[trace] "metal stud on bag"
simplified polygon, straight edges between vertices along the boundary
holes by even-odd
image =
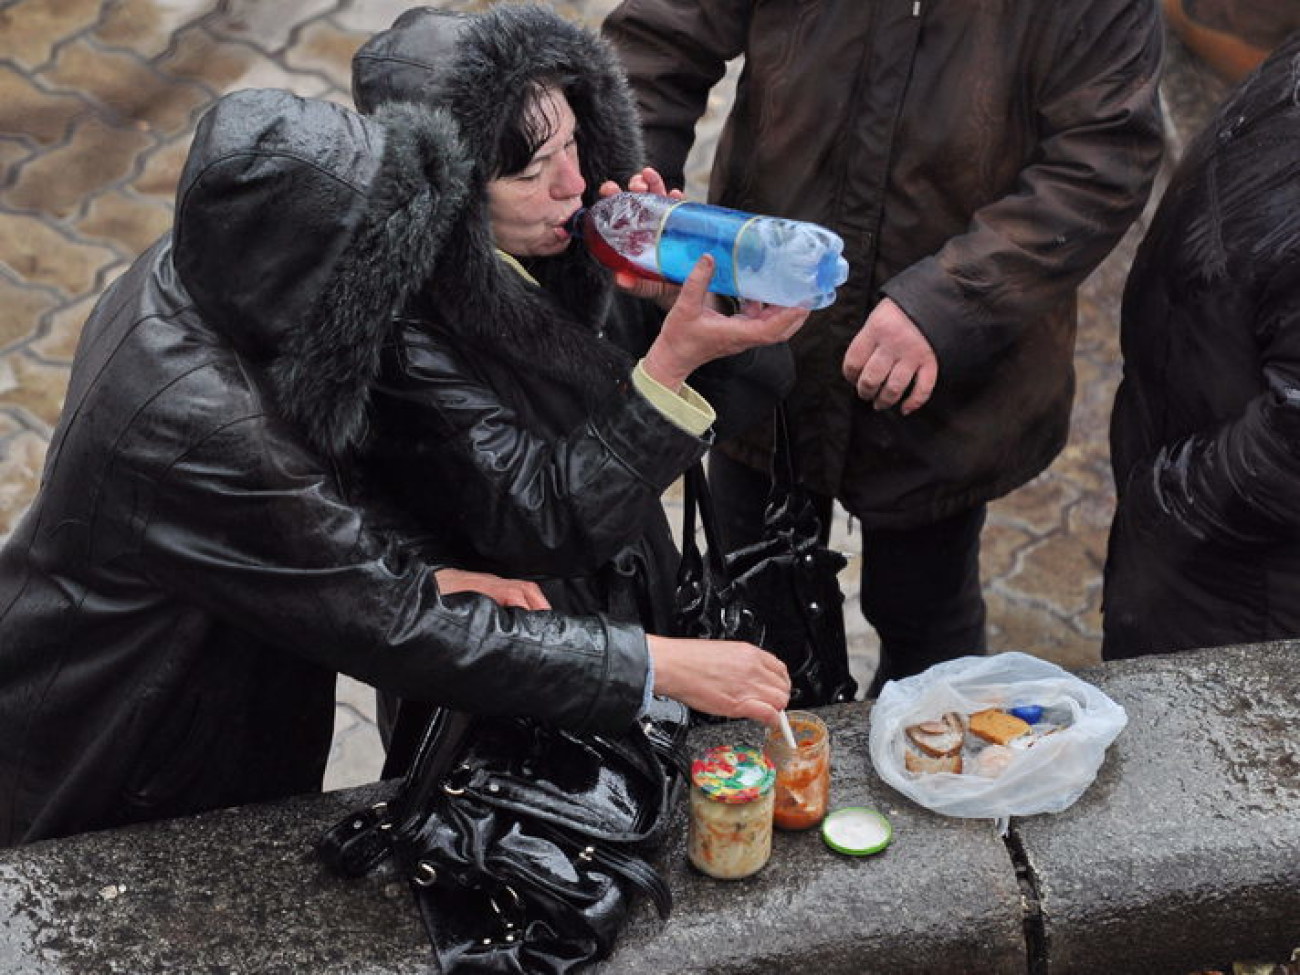
[[[437,872],[433,865],[427,861],[421,860],[417,865],[414,875],[412,877],[412,882],[421,887],[432,887],[437,881]]]
[[[464,794],[466,786],[471,776],[472,770],[468,764],[462,764],[458,768],[448,775],[443,784],[443,790],[447,795],[456,796]]]

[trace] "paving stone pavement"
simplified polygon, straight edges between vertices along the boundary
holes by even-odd
[[[49,437],[58,417],[81,324],[101,291],[170,224],[173,194],[196,121],[216,97],[241,87],[273,86],[349,104],[349,59],[357,46],[411,4],[401,0],[0,0],[0,541],[10,533],[35,492]],[[1105,429],[1119,368],[1117,329],[1119,292],[1142,221],[1083,287],[1077,356],[1078,386],[1070,444],[1055,464],[1035,481],[991,506],[982,561],[992,650],[1023,649],[1074,668],[1098,662],[1100,575],[1113,500]],[[336,788],[372,780],[380,767],[372,692],[361,684],[343,680],[327,787]],[[1173,155],[1225,92],[1172,41],[1165,86]],[[832,542],[851,556],[844,583],[854,670],[863,684],[870,678],[876,655],[874,636],[857,611],[857,529],[840,511]],[[726,82],[716,91],[690,167],[692,197],[702,198],[707,164],[730,89]],[[569,0],[551,4],[568,17],[596,26],[614,0]],[[447,8],[477,10],[489,5],[472,0],[449,0]],[[675,489],[665,500],[675,512],[681,501]]]

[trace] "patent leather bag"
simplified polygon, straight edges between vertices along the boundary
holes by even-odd
[[[725,554],[703,465],[697,464],[686,472],[681,560],[675,596],[675,628],[678,635],[747,641],[767,649],[785,662],[792,680],[791,708],[805,708],[852,700],[858,689],[849,667],[843,611],[844,596],[837,575],[848,563],[844,556],[821,543],[821,524],[811,497],[798,484],[783,410],[778,409],[771,485],[760,541]],[[697,511],[703,531],[705,546],[701,549],[696,532]]]
[[[570,734],[529,720],[474,717],[444,709],[435,710],[396,796],[389,803],[357,812],[328,831],[317,844],[318,853],[334,871],[345,876],[362,876],[387,859],[408,879],[440,972],[567,973],[608,954],[636,896],[646,896],[665,918],[671,909],[671,893],[650,858],[664,838],[684,781],[687,710],[675,702],[659,699],[640,725],[620,736]]]

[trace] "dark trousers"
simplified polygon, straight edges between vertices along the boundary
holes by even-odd
[[[980,537],[987,510],[983,504],[957,515],[916,528],[863,530],[862,539],[861,611],[880,639],[880,664],[865,696],[875,698],[886,681],[914,675],[936,663],[961,656],[982,654],[986,651],[985,610],[979,571]],[[709,480],[721,532],[729,551],[758,540],[770,484],[769,476],[713,451],[709,459]],[[823,540],[829,539],[833,500],[830,496],[813,495],[821,521]]]

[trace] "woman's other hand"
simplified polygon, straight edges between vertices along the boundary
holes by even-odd
[[[662,279],[642,277],[627,271],[615,271],[614,276],[615,284],[622,290],[637,297],[654,301],[664,310],[668,310],[676,299],[681,287]],[[685,199],[682,190],[668,190],[662,176],[653,168],[647,167],[629,178],[626,191],[637,193],[648,193],[678,200]],[[604,198],[624,191],[615,181],[607,181],[598,188],[599,197]]]
[[[711,361],[742,352],[752,347],[770,345],[788,340],[806,321],[810,310],[776,306],[748,300],[742,302],[739,313],[731,315],[718,311],[716,298],[707,291],[715,266],[713,258],[707,254],[701,257],[685,281],[645,359],[644,368],[649,376],[670,389],[677,391],[694,370]]]
[[[447,568],[434,572],[441,594],[446,595],[459,592],[474,592],[487,596],[502,606],[531,610],[549,610],[551,606],[538,585],[531,581],[505,578],[489,573]]]
[[[680,190],[669,190],[661,175],[653,167],[646,167],[629,178],[626,192],[647,193],[668,197],[675,200],[684,200],[684,193]],[[624,191],[615,181],[610,180],[603,183],[598,189],[599,197],[604,198]]]
[[[779,712],[785,709],[789,701],[791,684],[787,669],[781,660],[761,648],[743,642],[672,638],[649,635],[647,640],[654,667],[655,693],[675,699],[698,711],[728,718],[748,718],[772,727],[779,726]]]

